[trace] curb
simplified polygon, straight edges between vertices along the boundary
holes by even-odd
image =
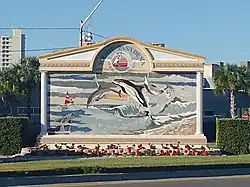
[[[50,176],[46,176],[14,177],[10,177],[0,178],[1,185],[6,186],[29,185],[55,184],[75,183],[94,182],[122,181],[133,180],[142,180],[165,179],[177,178],[208,177],[232,176],[239,175],[250,175],[250,168],[241,168],[239,169],[225,169],[203,170],[173,171],[167,172],[147,172],[125,173],[104,174],[76,175],[72,175]]]

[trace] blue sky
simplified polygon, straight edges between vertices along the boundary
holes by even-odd
[[[160,42],[165,43],[167,47],[206,56],[208,63],[219,61],[235,62],[250,59],[249,47],[250,39],[250,12],[249,14],[250,1],[244,0],[240,1],[232,0],[211,0],[207,1],[195,0],[105,0],[91,20],[91,27],[88,28],[93,32],[107,37],[122,36],[129,36],[141,41],[150,42]],[[1,5],[5,6],[1,9],[0,23],[0,27],[78,27],[80,19],[84,19],[97,3],[100,0],[44,0],[40,1],[28,0],[0,0]],[[26,49],[48,48],[77,46],[79,34],[77,30],[43,31],[45,30],[24,30],[27,40]],[[27,52],[28,55],[38,55],[50,52],[48,51],[38,52]],[[0,30],[0,35],[11,34],[11,31],[5,30]],[[95,37],[98,41],[103,39]]]

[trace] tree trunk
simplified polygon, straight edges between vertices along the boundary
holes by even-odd
[[[235,92],[236,91],[232,90],[230,92],[230,110],[231,118],[235,119],[236,117],[236,99]]]

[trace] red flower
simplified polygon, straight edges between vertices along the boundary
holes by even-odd
[[[160,155],[165,155],[165,154],[164,150],[160,150]]]
[[[172,154],[174,156],[180,155],[179,154],[177,150],[174,150]]]
[[[131,149],[133,148],[129,147],[127,148],[129,153],[131,153]]]
[[[135,155],[137,156],[141,156],[141,154],[140,149],[137,149]]]
[[[209,152],[208,151],[204,151],[203,154],[204,156],[208,156],[209,154]]]

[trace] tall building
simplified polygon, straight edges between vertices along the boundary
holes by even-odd
[[[22,34],[21,29],[13,29],[13,35],[11,36],[0,36],[0,69],[6,68],[10,66],[10,64],[14,64],[20,62],[21,58],[23,58],[25,55],[25,36],[26,35]]]
[[[244,61],[240,62],[241,67],[242,66],[246,66],[247,67],[249,72],[250,72],[250,61]]]

